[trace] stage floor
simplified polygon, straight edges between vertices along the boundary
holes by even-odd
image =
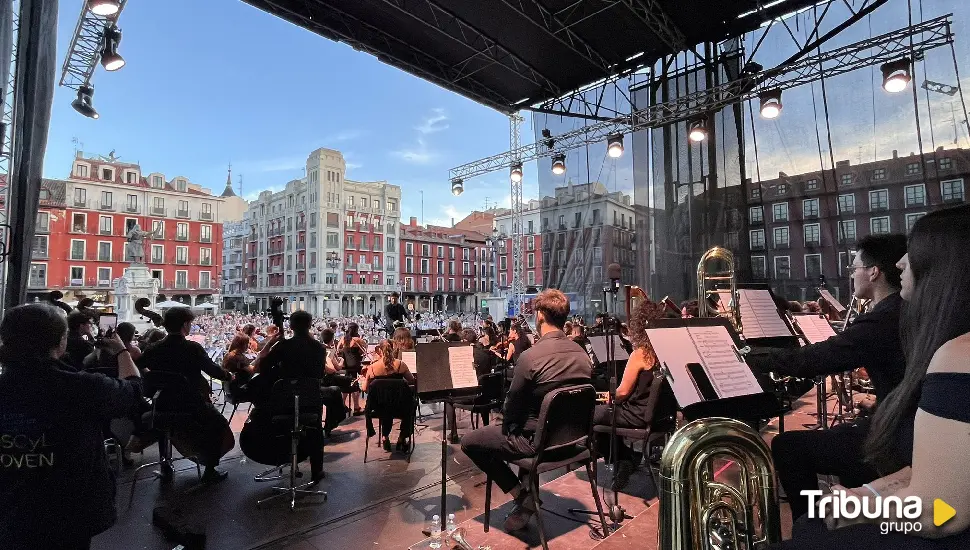
[[[94,539],[93,549],[173,549],[180,543],[152,524],[153,510],[176,517],[181,528],[205,535],[205,549],[290,549],[301,550],[355,548],[427,549],[422,531],[438,509],[440,500],[441,406],[425,406],[416,437],[417,446],[409,463],[401,453],[385,453],[372,438],[368,461],[364,465],[364,417],[351,417],[333,433],[326,447],[325,466],[328,476],[317,488],[328,492],[328,500],[311,496],[297,501],[296,511],[290,511],[285,497],[257,508],[255,502],[271,494],[270,483],[255,483],[252,477],[266,468],[243,458],[237,446],[223,461],[222,467],[229,472],[229,479],[212,487],[198,484],[193,464],[182,462],[171,486],[162,486],[151,478],[148,469],[141,471],[131,503],[132,470],[127,470],[118,478],[118,523]],[[574,549],[655,549],[657,544],[657,499],[645,467],[640,467],[618,499],[631,518],[604,540],[591,539],[590,526],[600,527],[598,518],[568,514],[568,508],[594,508],[585,469],[566,473],[561,470],[543,478],[542,495],[545,525],[551,548]],[[539,539],[535,521],[518,538],[503,532],[501,524],[512,503],[498,488],[493,488],[490,533],[483,533],[484,475],[472,465],[456,445],[448,445],[447,505],[473,546],[485,545],[497,550],[539,547]],[[796,410],[786,417],[786,430],[803,429],[803,424],[814,424],[815,398],[812,391],[796,403]],[[238,434],[246,419],[245,406],[232,417],[232,429]],[[134,455],[137,464],[154,461],[155,446],[142,455]],[[599,462],[600,483],[607,483],[610,475],[608,467]],[[469,431],[468,416],[459,416],[460,434]],[[782,503],[783,530],[790,530],[786,505]],[[777,432],[774,423],[763,432],[768,440]],[[830,410],[835,410],[835,397],[829,399]]]

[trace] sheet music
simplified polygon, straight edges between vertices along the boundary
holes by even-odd
[[[732,295],[730,290],[718,290],[717,292],[719,299],[718,305],[718,309],[720,313],[728,313],[733,301]]]
[[[478,382],[477,373],[475,369],[474,360],[473,346],[454,346],[448,348],[450,370],[453,388],[457,389],[478,387]]]
[[[820,294],[822,298],[840,314],[844,313],[846,309],[828,290],[824,289],[820,289]]]
[[[418,370],[416,355],[416,351],[401,351],[401,360],[409,369],[412,374],[417,374]]]
[[[769,291],[757,289],[739,289],[741,315],[744,337],[748,339],[775,337],[789,337],[794,335],[781,317]]]
[[[607,345],[608,341],[606,336],[591,336],[589,340],[595,355],[598,361],[603,362],[607,362]],[[614,359],[617,361],[623,361],[629,359],[629,355],[626,351],[618,335],[612,335],[614,346]]]
[[[795,321],[808,341],[812,344],[824,341],[835,335],[835,331],[826,319],[816,314],[808,315],[793,315]]]
[[[687,327],[686,330],[701,358],[700,362],[704,367],[719,397],[724,398],[758,393],[762,393],[762,388],[748,366],[740,360],[736,352],[734,341],[724,326],[710,326],[708,327]]]
[[[672,328],[646,329],[647,335],[659,362],[666,365],[670,373],[669,383],[679,405],[683,407],[702,401],[702,397],[694,384],[686,367],[687,363],[705,363],[699,355],[691,337],[684,327]]]

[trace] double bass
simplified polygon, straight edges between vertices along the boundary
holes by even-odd
[[[136,300],[134,307],[137,312],[150,320],[155,327],[162,327],[162,316],[155,312],[147,309],[147,307],[151,305],[150,299],[142,297]]]
[[[273,466],[281,466],[290,463],[290,455],[291,445],[290,432],[292,421],[281,423],[273,421],[274,412],[270,396],[272,385],[279,379],[270,373],[257,373],[249,382],[232,393],[240,392],[235,401],[252,400],[253,407],[239,435],[239,445],[245,457],[258,463]],[[282,336],[285,316],[282,309],[283,301],[281,297],[272,297],[271,302],[271,318]],[[297,461],[301,462],[310,456],[305,440],[301,440],[298,446]]]
[[[49,293],[48,297],[48,301],[53,305],[63,310],[67,314],[69,314],[74,310],[63,301],[62,302],[63,295],[62,291],[54,290]]]

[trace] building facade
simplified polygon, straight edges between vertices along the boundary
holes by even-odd
[[[244,273],[246,241],[249,233],[248,224],[243,221],[223,222],[222,291],[222,308],[240,311],[245,310],[248,296],[246,290]]]
[[[941,148],[931,153],[901,157],[894,150],[892,158],[855,165],[847,161],[837,161],[835,169],[790,176],[781,172],[778,178],[759,183],[747,182],[747,216],[752,280],[770,282],[775,291],[792,300],[815,300],[818,295],[816,291],[822,275],[838,298],[847,303],[850,297],[849,280],[851,275],[844,267],[851,264],[855,243],[869,234],[908,233],[917,219],[931,210],[966,202],[966,183],[970,175],[970,150]]]
[[[125,163],[114,157],[86,157],[78,151],[70,175],[66,180],[44,179],[42,184],[27,295],[39,298],[54,289],[63,291],[68,301],[84,296],[109,305],[113,300],[113,281],[122,276],[131,259],[126,246],[126,235],[135,225],[154,234],[145,240],[145,262],[153,277],[159,281],[162,294],[187,304],[219,300],[222,253],[222,198],[180,176],[169,178],[158,172],[144,174],[138,164]]]
[[[401,293],[408,308],[417,312],[439,312],[450,313],[479,311],[481,307],[480,297],[488,291],[488,273],[485,235],[471,230],[433,226],[424,227],[417,224],[417,219],[411,216],[409,224],[400,226],[401,245],[400,252]]]
[[[246,248],[245,275],[247,291],[257,309],[267,310],[272,296],[282,296],[289,311],[304,309],[315,315],[369,315],[383,311],[386,295],[398,288],[399,229],[401,189],[384,181],[360,182],[346,179],[346,163],[340,151],[319,148],[308,156],[305,178],[289,182],[281,192],[264,191],[250,204],[245,218],[248,228]]]
[[[543,285],[542,234],[539,229],[541,225],[541,200],[531,200],[523,207],[522,250],[523,258],[522,262],[523,268],[522,280],[526,294],[533,294],[541,290]],[[494,252],[497,269],[496,282],[499,293],[505,295],[510,291],[513,278],[512,237],[512,219],[511,210],[503,212],[495,217],[495,228],[498,233],[498,242]]]
[[[621,283],[630,284],[636,278],[636,216],[630,195],[620,192],[609,192],[601,182],[576,185],[571,184],[555,189],[555,195],[543,197],[540,206],[541,234],[541,258],[536,258],[541,266],[543,286],[557,288],[569,295],[575,312],[588,316],[604,310],[602,295],[607,266],[615,262],[621,266]],[[624,296],[618,296],[618,303],[624,303]]]

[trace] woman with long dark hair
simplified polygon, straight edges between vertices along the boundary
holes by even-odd
[[[965,464],[970,448],[970,303],[970,204],[932,212],[917,221],[909,238],[908,253],[897,265],[903,270],[901,295],[906,302],[899,327],[907,369],[903,380],[877,408],[865,444],[865,458],[884,476],[858,489],[835,488],[857,497],[878,498],[897,497],[905,503],[909,497],[918,497],[922,503],[919,530],[914,534],[880,533],[885,517],[870,519],[861,514],[855,519],[825,517],[824,521],[796,522],[793,539],[774,547],[780,549],[836,548],[868,549],[875,548],[928,550],[970,548],[970,479]],[[935,499],[941,499],[959,512],[940,526],[934,524]],[[909,422],[913,428],[911,441],[907,435]]]
[[[346,375],[352,379],[357,379],[361,371],[364,356],[367,350],[367,344],[365,340],[359,336],[359,326],[355,323],[351,323],[347,325],[346,331],[343,336],[338,342],[336,351],[338,356],[342,359],[343,368]],[[350,395],[350,399],[353,405],[353,415],[359,415],[364,413],[360,407],[359,400],[359,391],[356,391]]]

